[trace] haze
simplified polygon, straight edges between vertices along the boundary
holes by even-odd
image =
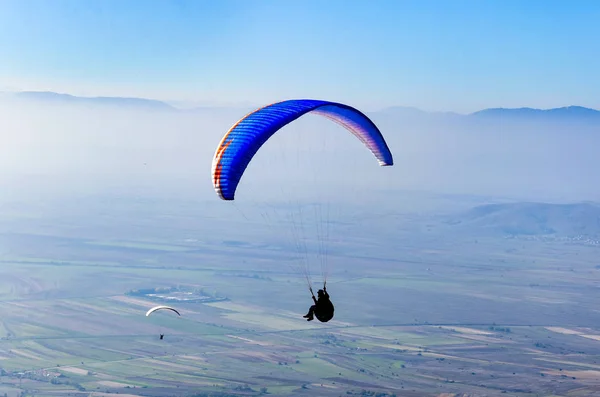
[[[0,397],[103,397],[398,396],[591,396],[600,394],[600,311],[600,175],[599,29],[600,3],[566,2],[312,1],[130,1],[0,0],[0,381]],[[360,139],[325,117],[308,113],[280,129],[263,145],[246,169],[232,201],[221,201],[213,185],[212,160],[225,132],[249,112],[274,102],[302,98],[340,102],[364,112],[380,129],[394,157],[393,167],[381,167]],[[310,320],[311,294],[326,286],[336,311],[330,321]],[[166,304],[175,310],[147,311]]]
[[[599,142],[600,119],[535,117],[500,119],[490,116],[439,114],[401,108],[393,108],[368,113],[383,132],[394,154],[395,166],[381,170],[370,153],[346,130],[322,117],[309,115],[286,127],[264,146],[244,177],[240,195],[259,188],[264,198],[285,186],[302,186],[300,190],[306,194],[313,190],[332,193],[349,184],[366,196],[377,196],[379,200],[394,202],[402,189],[461,194],[494,195],[532,200],[596,200],[600,193],[600,180],[596,171],[600,164],[596,152]],[[113,189],[150,188],[160,192],[167,183],[169,192],[214,200],[210,174],[210,166],[215,149],[223,134],[240,118],[248,112],[249,108],[207,108],[183,111],[157,111],[152,109],[97,105],[50,104],[38,101],[3,99],[0,121],[3,143],[0,155],[4,183],[31,183],[29,187],[51,182],[54,192],[84,193],[89,188],[98,192]]]

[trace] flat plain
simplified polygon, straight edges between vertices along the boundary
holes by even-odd
[[[259,213],[245,207],[243,220],[236,218],[238,210],[205,216],[184,203],[118,203],[91,199],[78,205],[65,205],[51,211],[1,211],[0,242],[0,395],[13,396],[223,396],[279,395],[526,396],[588,396],[600,392],[600,314],[597,308],[599,279],[598,246],[563,241],[496,236],[473,237],[473,233],[457,232],[432,214],[420,212],[361,217],[332,231],[327,259],[328,285],[337,313],[330,323],[308,322],[302,318],[311,302],[305,279],[295,270],[303,258],[280,237],[261,225]],[[182,316],[164,310],[146,318],[145,311],[158,304],[172,304]],[[320,288],[319,264],[310,262],[314,287]],[[152,297],[146,290],[162,291],[163,298]],[[181,293],[196,299],[180,300]]]

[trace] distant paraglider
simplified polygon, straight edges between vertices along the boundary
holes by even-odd
[[[308,113],[314,113],[328,118],[344,127],[360,140],[373,154],[381,166],[393,166],[393,156],[383,136],[376,125],[365,115],[357,109],[344,104],[320,100],[300,99],[279,102],[258,109],[236,122],[223,137],[214,154],[212,165],[212,180],[215,191],[222,200],[233,201],[239,184],[246,169],[254,156],[265,143],[278,131],[288,124]],[[315,304],[305,317],[310,321],[315,314],[319,320],[325,322],[332,318],[334,309],[325,288],[327,280],[327,272],[324,268],[328,260],[321,258],[324,289],[319,291],[319,302],[314,296],[307,263],[306,268],[302,269]],[[323,240],[318,242],[320,254],[327,255]],[[295,241],[299,250],[306,249],[305,241]],[[320,224],[316,228],[325,235],[330,234]],[[298,226],[292,216],[295,232]],[[322,218],[319,212],[316,218]],[[320,236],[319,240],[327,237]],[[322,219],[316,221],[323,223]]]
[[[180,317],[180,313],[175,309],[171,307],[167,306],[164,306],[160,305],[162,306],[157,306],[148,310],[146,314],[146,316],[148,316],[158,310],[169,310],[173,311],[179,315]]]
[[[146,314],[146,317],[150,316],[153,313],[159,310],[169,310],[174,312],[177,313],[178,316],[180,316],[180,313],[175,309],[171,307],[162,305],[159,305],[148,310]],[[164,336],[164,335],[161,331],[160,336],[160,340],[163,340]]]

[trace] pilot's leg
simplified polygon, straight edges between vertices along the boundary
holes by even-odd
[[[308,314],[302,317],[307,318],[307,321],[312,321],[314,318],[314,312],[316,305],[312,305],[309,310]]]

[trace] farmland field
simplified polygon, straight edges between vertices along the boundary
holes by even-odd
[[[174,226],[164,239],[164,218],[144,216],[144,230],[136,229],[138,239],[116,237],[137,218],[115,210],[111,232],[108,219],[96,214],[85,222],[61,222],[60,218],[7,216],[0,232],[0,338],[0,393],[9,396],[126,396],[261,395],[343,395],[364,394],[420,396],[487,395],[531,396],[535,395],[578,396],[600,393],[600,315],[596,307],[600,275],[595,262],[598,247],[483,237],[478,239],[436,231],[417,233],[424,220],[407,215],[394,236],[358,245],[358,236],[347,251],[339,241],[329,259],[331,270],[328,285],[337,313],[330,323],[308,322],[302,318],[311,302],[304,279],[287,264],[296,259],[293,253],[277,244],[267,245],[263,235],[253,236],[242,223],[236,226],[240,233],[231,238],[225,230],[204,231],[206,218],[195,223],[188,220],[180,232]],[[138,291],[191,291],[196,300],[164,300]],[[144,312],[158,304],[176,305],[182,316],[163,310],[146,317]],[[87,235],[75,226],[92,229],[94,224],[105,225]]]

